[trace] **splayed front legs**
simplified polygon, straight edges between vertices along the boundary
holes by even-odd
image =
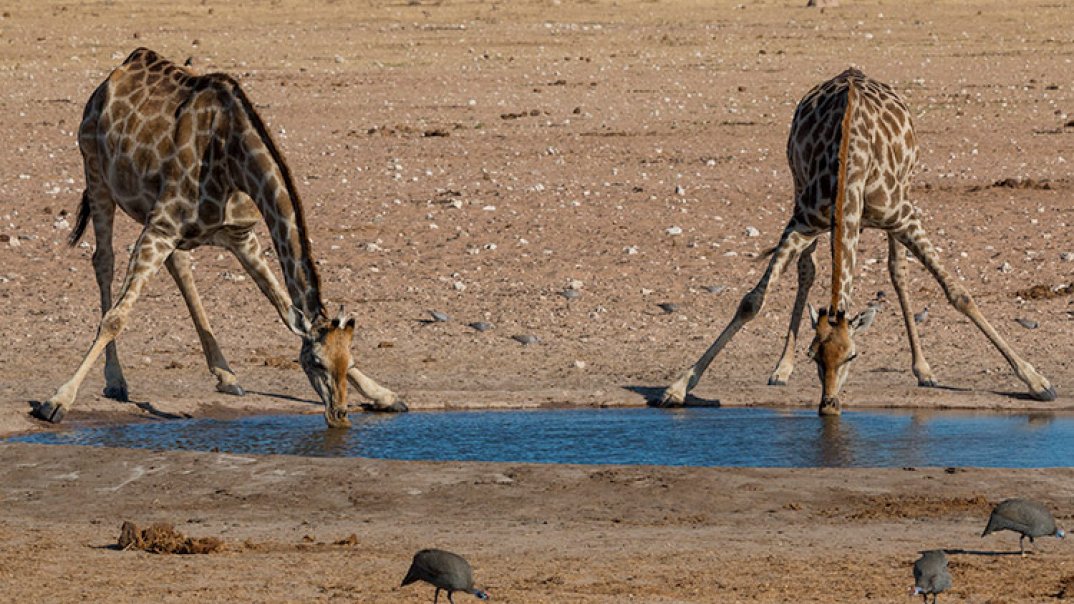
[[[174,240],[146,228],[134,246],[126,278],[115,306],[106,312],[99,324],[97,336],[74,375],[47,401],[38,406],[33,413],[39,417],[55,423],[60,422],[72,404],[83,380],[93,364],[109,344],[113,342],[126,325],[132,308],[148,280],[156,273],[175,247]]]
[[[920,224],[915,217],[906,229],[895,234],[899,241],[909,249],[936,278],[950,303],[976,325],[981,330],[1008,362],[1018,377],[1028,386],[1031,396],[1042,401],[1051,401],[1056,399],[1056,391],[1047,379],[1036,371],[1034,367],[1020,357],[991,325],[983,315],[970,295],[946,270],[939,262],[938,255]]]
[[[785,230],[766,271],[754,288],[743,297],[733,318],[716,340],[692,367],[687,370],[670,386],[665,390],[661,398],[656,404],[660,406],[674,406],[684,404],[688,393],[692,390],[715,357],[744,325],[758,315],[763,307],[769,286],[776,282],[789,261],[815,242],[817,234],[803,232],[792,223]]]

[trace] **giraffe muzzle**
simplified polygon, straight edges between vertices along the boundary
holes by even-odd
[[[325,419],[327,424],[330,428],[343,429],[351,427],[351,422],[347,416],[348,411],[346,407],[339,408],[333,407],[326,407],[325,414]]]
[[[836,397],[822,397],[822,399],[817,413],[822,416],[836,416],[841,415],[841,405],[839,399]]]

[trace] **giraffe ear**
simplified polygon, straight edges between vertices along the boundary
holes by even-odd
[[[856,316],[850,321],[850,328],[856,333],[862,332],[869,328],[873,322],[877,313],[876,307],[868,307]]]
[[[312,330],[312,326],[310,322],[303,312],[295,306],[292,305],[288,310],[287,323],[288,327],[297,335],[304,337],[308,336]]]
[[[819,315],[817,310],[811,303],[807,303],[809,316],[813,330],[814,328],[815,330],[819,322]]]

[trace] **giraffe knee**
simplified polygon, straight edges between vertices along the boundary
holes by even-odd
[[[963,291],[959,292],[952,292],[948,297],[949,302],[958,310],[963,313],[967,313],[976,308],[975,302],[967,292]]]
[[[763,304],[763,298],[752,293],[744,297],[739,306],[737,314],[743,321],[750,321],[759,314]]]
[[[109,311],[104,317],[101,322],[100,331],[100,336],[112,339],[116,337],[122,330],[126,323],[125,317],[113,311]]]

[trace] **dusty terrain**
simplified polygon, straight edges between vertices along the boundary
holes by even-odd
[[[1001,356],[947,303],[929,275],[912,263],[911,296],[931,313],[921,330],[925,353],[945,389],[916,389],[899,314],[890,307],[858,342],[860,357],[847,386],[847,404],[1069,409],[1074,329],[1069,307],[1073,253],[1074,42],[1071,3],[851,2],[821,11],[797,2],[582,2],[439,3],[267,2],[22,2],[0,10],[1,129],[0,196],[0,433],[45,429],[26,414],[70,375],[93,336],[99,309],[92,267],[93,235],[73,249],[64,245],[83,183],[74,135],[87,94],[137,45],[239,78],[269,125],[299,181],[327,296],[359,317],[355,352],[367,373],[402,393],[414,409],[475,405],[642,404],[702,352],[764,269],[755,257],[774,243],[792,204],[783,146],[795,102],[812,86],[853,64],[894,86],[913,109],[922,153],[913,193],[948,267],[961,278],[1000,332],[1059,389],[1056,403],[1029,402]],[[468,553],[499,601],[818,601],[902,601],[915,551],[929,546],[1003,551],[1014,539],[977,540],[989,504],[1026,488],[1070,515],[1068,471],[781,471],[566,468],[285,459],[230,462],[218,455],[72,450],[0,444],[0,596],[15,600],[181,600],[190,599],[424,601],[425,590],[394,588],[415,548],[437,544]],[[249,395],[240,399],[215,393],[181,297],[164,274],[150,285],[119,345],[135,405],[103,399],[99,368],[86,381],[68,423],[277,411],[316,412],[312,391],[294,361],[298,346],[236,262],[213,248],[196,251],[196,277],[218,338]],[[723,404],[814,405],[819,395],[815,372],[803,359],[788,388],[764,386],[782,344],[795,279],[789,274],[771,295],[764,315],[739,333],[694,393]],[[1074,558],[1049,540],[1038,557],[954,555],[955,601],[1050,601]],[[236,545],[225,554],[165,556],[111,550],[122,521],[168,521],[195,537],[216,536]],[[856,308],[889,285],[883,237],[867,232],[861,244]],[[122,216],[115,239],[121,268],[138,226]],[[824,301],[828,262],[822,259],[813,301]],[[574,280],[582,296],[569,301],[557,294]],[[535,334],[541,343],[521,347],[510,335]],[[429,309],[446,312],[453,321],[429,324]],[[487,320],[496,328],[480,334],[466,325]],[[117,488],[141,465],[147,476]],[[358,545],[330,545],[355,533]]]

